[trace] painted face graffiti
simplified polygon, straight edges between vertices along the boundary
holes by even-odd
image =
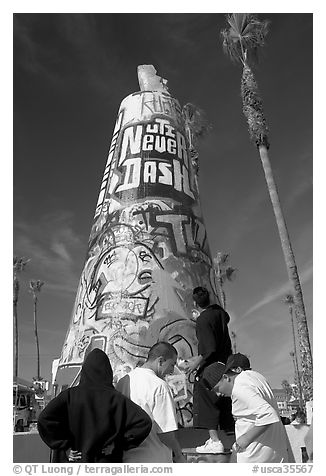
[[[153,269],[160,266],[159,262],[153,254],[150,249],[143,245],[136,245],[132,248],[125,245],[121,245],[113,248],[102,255],[95,267],[91,286],[89,294],[89,299],[96,308],[95,320],[104,319],[108,319],[114,322],[116,319],[137,321],[139,319],[147,320],[151,317],[147,314],[148,309],[153,313],[153,309],[154,301],[151,290],[152,276]]]

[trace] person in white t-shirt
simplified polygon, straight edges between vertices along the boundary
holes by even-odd
[[[205,369],[203,378],[207,388],[221,395],[231,396],[232,402],[232,413],[235,420],[235,427],[236,441],[233,446],[236,453],[237,463],[285,463],[290,462],[287,438],[278,410],[277,404],[270,386],[264,376],[257,372],[252,370],[235,371],[234,367],[239,367],[233,363],[225,364],[218,362],[212,364]]]
[[[149,351],[147,360],[143,366],[136,368],[119,380],[115,388],[140,406],[152,418],[152,430],[146,439],[137,448],[124,452],[123,458],[123,462],[136,463],[159,463],[186,462],[175,434],[178,427],[175,406],[171,390],[168,385],[163,379],[167,375],[172,373],[177,359],[177,351],[173,346],[166,342],[157,342]]]

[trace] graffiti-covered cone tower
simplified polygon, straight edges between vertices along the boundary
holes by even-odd
[[[119,376],[144,361],[149,348],[159,340],[165,340],[176,346],[180,359],[197,354],[192,294],[193,287],[204,285],[215,295],[210,255],[205,228],[200,209],[195,168],[190,161],[189,143],[186,137],[185,126],[180,105],[169,93],[164,79],[157,76],[153,66],[144,65],[137,68],[141,91],[130,95],[122,101],[117,117],[90,236],[87,256],[79,284],[71,321],[59,361],[57,380],[59,386],[70,384],[76,377],[86,354],[95,347],[103,349],[109,356],[115,375]]]

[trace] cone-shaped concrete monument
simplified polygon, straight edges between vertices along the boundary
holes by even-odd
[[[141,91],[130,95],[122,101],[117,117],[89,240],[88,252],[78,288],[71,320],[59,361],[55,381],[59,390],[78,381],[78,373],[87,353],[97,346],[108,354],[116,378],[120,378],[127,371],[144,362],[149,348],[157,341],[166,340],[175,346],[181,359],[197,354],[197,347],[192,292],[193,288],[200,285],[206,286],[217,300],[206,231],[201,214],[195,170],[192,166],[180,103],[169,94],[165,80],[157,76],[153,65],[138,66],[138,74]],[[189,402],[190,393],[187,399],[178,405],[184,419],[189,420],[190,413]]]

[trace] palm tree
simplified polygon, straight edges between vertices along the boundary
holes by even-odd
[[[224,285],[225,281],[231,281],[235,277],[235,273],[236,269],[229,265],[229,253],[218,252],[217,255],[213,259],[213,263],[216,277],[220,292],[222,306],[225,310],[226,306],[226,297],[224,289]]]
[[[247,120],[251,140],[255,143],[258,148],[276,220],[289,279],[292,289],[297,319],[302,370],[305,394],[312,399],[312,356],[307,322],[301,286],[289,235],[281,207],[268,153],[269,146],[268,129],[263,109],[263,102],[250,65],[254,64],[258,49],[264,45],[269,23],[267,20],[259,20],[255,14],[241,13],[234,13],[227,15],[228,28],[221,31],[224,52],[229,55],[232,60],[240,62],[243,67],[241,83],[241,93],[243,104],[243,112]]]
[[[14,379],[17,380],[18,374],[18,358],[19,350],[18,345],[19,347],[18,328],[18,306],[19,288],[19,284],[18,273],[22,272],[27,264],[30,260],[23,257],[14,256],[13,261],[13,308],[14,330],[15,335],[14,340],[14,355],[15,353],[14,362]]]
[[[189,148],[192,165],[195,172],[195,178],[197,187],[198,185],[197,181],[197,177],[199,170],[199,166],[198,161],[199,155],[196,147],[198,140],[203,137],[208,133],[211,128],[211,126],[208,121],[205,113],[203,110],[191,103],[188,103],[183,106],[182,110],[182,114],[184,121],[185,126],[185,130]]]
[[[36,343],[37,353],[37,373],[36,380],[40,380],[40,362],[39,343],[37,325],[37,306],[38,298],[37,294],[41,291],[41,289],[44,284],[45,283],[39,280],[35,281],[36,280],[31,280],[30,283],[30,290],[33,296],[34,310],[34,330]]]
[[[237,352],[236,337],[237,337],[235,332],[233,331],[231,331],[231,336],[233,351],[234,354],[238,353]]]
[[[284,299],[283,302],[287,305],[288,305],[290,316],[291,325],[293,341],[294,351],[297,357],[297,353],[296,334],[294,322],[293,313],[294,302],[293,295],[291,294],[287,294]]]
[[[299,404],[301,410],[304,410],[304,401],[302,391],[301,379],[302,377],[300,373],[298,365],[298,361],[297,359],[294,351],[290,351],[290,355],[292,358],[294,369],[294,383],[296,384],[298,392],[298,396]]]
[[[291,386],[288,381],[289,380],[284,379],[281,383],[283,390],[284,388],[286,401],[288,403],[293,393],[293,391]]]
[[[294,368],[295,383],[296,383],[298,390],[298,397],[301,410],[304,406],[304,400],[302,391],[301,378],[299,367],[297,351],[296,334],[293,314],[294,308],[294,300],[292,294],[287,294],[285,297],[283,302],[288,305],[290,315],[291,325],[293,340],[293,351],[290,352],[290,356],[292,357]]]

